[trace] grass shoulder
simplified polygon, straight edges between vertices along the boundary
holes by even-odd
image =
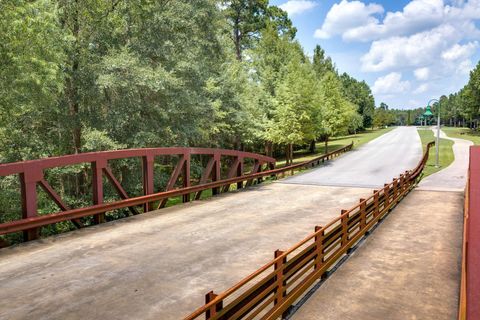
[[[480,145],[480,132],[476,131],[474,131],[468,128],[450,127],[442,127],[442,129],[449,137],[463,139],[472,141],[475,145]]]
[[[430,155],[423,172],[425,178],[426,177],[443,169],[444,169],[450,165],[454,160],[453,146],[454,142],[450,140],[446,139],[440,139],[439,162],[439,168],[435,167],[435,146],[430,151]],[[435,140],[433,132],[430,128],[418,128],[418,132],[421,139],[423,151],[426,149],[426,145],[430,142]]]

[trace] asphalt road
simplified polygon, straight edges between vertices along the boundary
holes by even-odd
[[[422,150],[421,141],[417,131],[416,127],[399,127],[360,147],[323,166],[281,181],[284,183],[310,185],[357,187],[361,187],[374,188],[381,187],[395,177],[407,170],[414,168],[420,160],[422,155]]]

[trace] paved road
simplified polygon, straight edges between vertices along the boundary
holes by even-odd
[[[418,188],[421,190],[454,191],[458,191],[462,192],[465,190],[469,160],[469,147],[474,144],[468,140],[453,138],[448,137],[442,130],[439,137],[454,141],[453,150],[455,159],[448,167],[438,172],[427,177],[421,181]],[[435,135],[436,137],[436,129],[432,129]],[[435,156],[434,151],[430,155]]]
[[[463,194],[456,192],[419,191],[415,190],[402,201],[389,215],[386,219],[336,272],[332,275],[294,315],[293,320],[390,320],[423,319],[450,320],[457,318],[458,294],[460,285],[463,220]]]
[[[422,153],[421,141],[417,131],[416,127],[399,127],[364,145],[321,167],[293,177],[284,180],[284,183],[311,185],[338,186],[366,187],[371,188],[382,187],[384,183],[390,182],[393,177],[397,176],[407,170],[415,167],[421,159]]]

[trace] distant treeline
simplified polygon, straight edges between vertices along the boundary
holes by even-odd
[[[317,141],[328,143],[330,137],[372,126],[375,103],[369,85],[346,74],[339,74],[333,62],[318,45],[312,56],[307,55],[295,38],[296,30],[286,12],[264,0],[241,0],[225,1],[203,0],[188,1],[98,0],[81,1],[73,0],[2,0],[0,4],[0,163],[83,152],[126,148],[188,146],[233,148],[284,156],[290,161],[294,147],[310,145],[312,152]],[[49,170],[46,177],[69,206],[76,207],[92,202],[88,192],[91,182],[86,165]],[[20,214],[17,177],[0,178],[0,222],[18,218]],[[111,166],[129,193],[136,194],[142,187],[136,174],[139,165],[132,161],[121,161]],[[59,209],[43,196],[39,201],[40,212],[48,213]],[[169,174],[167,169],[155,183],[160,187],[165,185]],[[48,232],[54,233],[73,226],[60,224]],[[107,189],[104,195],[107,201],[115,195]]]

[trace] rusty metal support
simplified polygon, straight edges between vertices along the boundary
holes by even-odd
[[[214,155],[214,165],[212,173],[212,182],[220,181],[221,179],[221,156],[220,154],[216,152]],[[212,189],[212,195],[216,195],[220,194],[220,188],[218,187]]]
[[[203,171],[200,181],[200,185],[206,184],[208,180],[212,174],[213,167],[214,167],[215,160],[212,156],[212,158],[210,158],[207,164],[207,165]],[[199,200],[201,197],[202,191],[204,190],[199,190],[195,195],[195,200]]]
[[[168,191],[174,189],[176,183],[180,175],[180,174],[184,174],[185,171],[184,166],[186,166],[186,162],[187,162],[185,155],[181,155],[171,175],[166,187],[165,191]],[[157,209],[164,208],[168,200],[169,199],[163,199],[159,204]]]
[[[191,186],[190,183],[191,161],[189,152],[183,155],[184,159],[184,164],[182,172],[182,186],[183,188],[187,188]],[[190,194],[183,194],[182,199],[183,203],[186,203],[190,201]]]
[[[107,164],[105,160],[99,160],[91,163],[92,177],[92,184],[93,204],[95,205],[102,204],[104,195],[103,190],[103,169]],[[97,224],[105,222],[106,218],[104,212],[94,215],[94,222]]]
[[[143,189],[144,195],[154,194],[154,156],[152,155],[142,156],[142,171],[143,185]],[[153,203],[144,203],[144,212],[147,212],[153,209]]]
[[[43,173],[41,174],[34,175],[34,172],[30,171],[26,171],[19,174],[21,190],[22,206],[22,218],[26,219],[38,216],[37,215],[37,191],[36,186],[38,181],[43,178]],[[24,231],[23,234],[24,240],[27,241],[33,240],[38,238],[39,234],[39,230],[37,228],[33,228]]]
[[[119,181],[116,179],[111,170],[107,165],[103,169],[103,173],[105,174],[107,178],[113,186],[114,188],[122,199],[129,199],[128,195],[121,185]],[[129,207],[130,212],[134,215],[140,214],[139,213],[135,207]]]
[[[64,203],[63,202],[60,197],[54,190],[47,181],[43,178],[43,179],[39,181],[39,184],[42,188],[47,194],[56,204],[62,211],[67,211],[71,209]],[[84,226],[80,219],[75,219],[71,221],[77,228],[81,228]]]

